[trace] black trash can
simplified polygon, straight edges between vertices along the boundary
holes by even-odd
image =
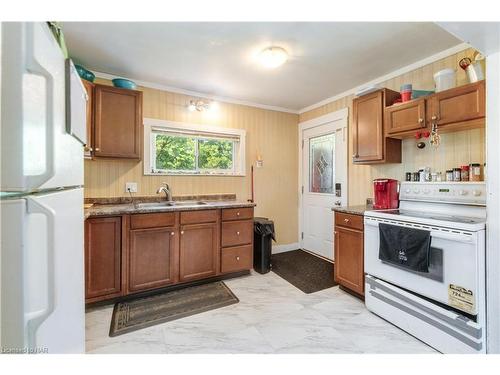
[[[268,273],[271,269],[272,240],[275,240],[274,222],[268,218],[258,217],[254,217],[254,270],[262,274]]]

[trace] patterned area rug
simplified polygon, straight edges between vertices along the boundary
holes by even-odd
[[[329,262],[302,250],[295,250],[272,255],[272,271],[305,293],[313,293],[337,285],[334,280],[334,267],[333,263]]]
[[[239,302],[238,298],[231,291],[224,282],[219,281],[211,283],[189,287],[182,289],[146,297],[142,297],[132,300],[115,304],[113,312],[109,336],[113,337],[126,333],[169,321],[178,319],[203,312],[234,304]]]

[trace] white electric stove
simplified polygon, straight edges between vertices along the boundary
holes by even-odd
[[[402,182],[400,189],[400,208],[391,210],[369,211],[365,213],[365,301],[368,309],[444,353],[485,353],[485,337],[485,246],[486,192],[485,183],[452,183],[448,182],[432,183]],[[429,231],[431,236],[431,248],[429,262],[429,273],[417,272],[381,261],[379,257],[379,223]]]

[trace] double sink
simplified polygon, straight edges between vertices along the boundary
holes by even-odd
[[[163,202],[157,202],[137,203],[136,202],[135,207],[140,209],[141,208],[155,209],[156,208],[160,209],[166,207],[197,207],[207,205],[209,204],[207,202],[199,201],[165,201]]]

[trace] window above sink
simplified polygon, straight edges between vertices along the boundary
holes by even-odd
[[[218,127],[218,126],[199,125],[144,118],[144,175],[184,175],[245,176],[245,130]]]

